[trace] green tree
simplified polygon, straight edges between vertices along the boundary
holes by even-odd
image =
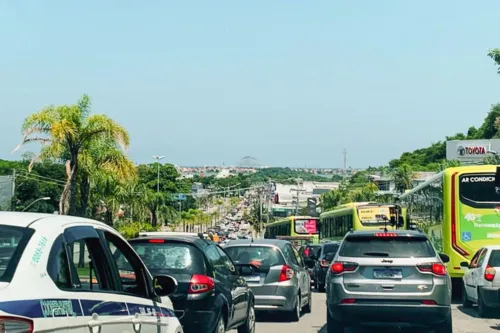
[[[395,188],[398,192],[403,193],[407,190],[413,188],[413,171],[409,164],[403,164],[396,168],[392,172],[392,179],[395,184]]]
[[[23,125],[23,139],[19,147],[32,142],[38,142],[43,144],[40,152],[32,162],[39,160],[59,160],[63,158],[67,159],[66,164],[67,181],[59,203],[59,209],[61,214],[77,215],[77,184],[79,173],[79,161],[81,153],[95,141],[104,140],[110,140],[125,149],[129,146],[129,136],[127,131],[112,119],[104,115],[90,115],[91,103],[89,95],[83,95],[75,105],[63,105],[46,107],[26,118]]]

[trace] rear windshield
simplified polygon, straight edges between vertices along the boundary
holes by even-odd
[[[500,267],[500,250],[493,250],[490,256],[488,264],[493,267]]]
[[[484,173],[482,174],[465,174],[460,177],[460,198],[461,202],[472,207],[479,208],[496,208],[500,202],[500,194],[495,189],[495,173]]]
[[[416,258],[431,257],[435,256],[435,252],[431,244],[426,238],[392,237],[383,238],[379,237],[347,237],[343,242],[340,252],[340,256],[351,257],[380,257],[403,258]]]
[[[191,245],[183,243],[150,243],[142,242],[131,242],[132,246],[142,259],[152,275],[167,274],[205,274],[205,266],[203,256],[200,251]],[[119,270],[128,270],[123,264],[121,265],[117,259]]]
[[[13,276],[23,252],[29,240],[34,232],[32,229],[0,225],[0,282],[10,282]]]
[[[300,234],[316,234],[318,233],[317,224],[318,219],[295,219],[294,221],[294,225],[295,233]]]
[[[313,255],[317,255],[321,247],[319,246],[306,246],[303,252],[303,256],[306,258],[308,258]]]
[[[340,245],[341,244],[325,244],[323,247],[323,254],[325,255],[334,253],[332,254],[335,254],[336,253]]]
[[[254,246],[235,246],[233,247],[225,247],[224,251],[228,254],[235,264],[253,264],[259,266],[273,266],[286,264],[281,253],[276,247]]]

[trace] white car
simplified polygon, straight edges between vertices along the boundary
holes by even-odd
[[[463,277],[463,284],[464,288],[462,292],[463,307],[471,307],[474,302],[478,305],[477,309],[479,317],[488,317],[492,314],[491,310],[500,308],[500,245],[485,246],[478,250],[473,257],[470,263],[464,262],[460,264],[466,271]]]
[[[77,217],[13,212],[0,212],[0,332],[32,333],[41,332],[68,333],[158,333],[183,333],[182,328],[174,313],[168,296],[178,288],[176,280],[168,276],[160,275],[153,279],[141,259],[121,235],[112,228],[100,222]],[[120,268],[115,260],[118,256],[121,262]]]

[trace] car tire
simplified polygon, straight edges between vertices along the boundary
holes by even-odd
[[[297,295],[295,299],[294,306],[294,308],[290,311],[289,316],[290,321],[293,322],[297,322],[300,320],[301,308],[301,300],[299,295]]]
[[[435,333],[453,333],[453,326],[452,321],[452,317],[450,314],[445,321],[437,325],[433,328]]]
[[[343,333],[345,332],[345,328],[343,324],[340,322],[332,318],[329,312],[327,307],[327,317],[326,332],[329,333]]]
[[[238,327],[237,330],[238,333],[255,333],[256,317],[255,311],[253,303],[249,303],[249,308],[247,314],[247,318],[244,324]]]
[[[479,288],[477,290],[478,297],[477,312],[479,317],[482,318],[488,318],[490,315],[490,308],[486,306],[482,297],[482,294]]]
[[[304,306],[303,311],[305,313],[311,313],[312,311],[312,293],[311,288],[309,291],[308,300],[307,304]]]
[[[214,333],[225,333],[225,326],[224,315],[223,317],[222,312],[221,310],[221,314],[218,320],[215,328]]]
[[[462,286],[462,306],[465,308],[471,308],[473,304],[468,298],[467,292],[466,291],[465,286]]]

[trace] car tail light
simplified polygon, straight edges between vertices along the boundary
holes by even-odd
[[[294,273],[293,269],[289,266],[284,264],[281,270],[279,278],[279,282],[282,282],[290,280],[293,277]]]
[[[188,294],[197,294],[209,292],[215,288],[215,284],[214,279],[205,275],[194,274],[191,278],[189,287]]]
[[[329,267],[330,263],[328,260],[323,259],[320,263],[321,267]]]
[[[397,237],[397,234],[395,233],[387,233],[383,232],[385,233],[375,233],[375,237]]]
[[[491,282],[492,281],[494,280],[496,272],[495,268],[488,265],[486,268],[484,275],[484,279]]]
[[[308,248],[307,247],[304,251],[304,256],[308,257],[310,253],[310,249]]]
[[[331,273],[336,275],[341,274],[345,272],[350,272],[355,271],[357,267],[357,263],[347,262],[334,262],[330,267],[330,271]]]
[[[12,317],[0,316],[0,333],[9,333],[13,332],[18,333],[33,333],[34,329],[34,325],[32,320],[21,318]]]
[[[418,264],[417,267],[421,272],[428,273],[432,273],[439,276],[443,276],[446,275],[446,266],[441,263],[425,263],[423,264]]]
[[[437,303],[433,300],[423,300],[422,303],[424,305],[437,305]]]
[[[149,239],[148,242],[151,243],[165,243],[165,240],[161,239]]]
[[[342,299],[340,303],[341,304],[353,304],[355,303],[355,299],[349,298],[347,299]]]

